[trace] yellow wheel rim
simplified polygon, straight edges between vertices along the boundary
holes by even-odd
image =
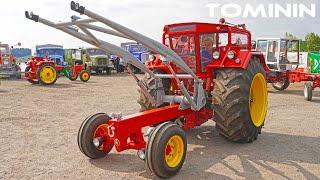
[[[249,108],[252,122],[256,127],[260,127],[263,125],[267,111],[268,102],[267,98],[267,87],[265,78],[263,74],[259,73],[254,76],[254,77],[251,84],[249,98]]]
[[[43,82],[47,84],[53,83],[55,80],[57,75],[56,73],[56,69],[55,71],[54,67],[50,66],[45,66],[41,69],[40,73],[40,77]]]
[[[82,73],[82,79],[86,81],[87,80],[89,79],[89,74],[85,72],[86,73]]]
[[[184,153],[184,145],[183,141],[181,137],[177,135],[173,136],[172,136],[167,143],[165,149],[165,161],[168,166],[172,168],[177,167],[181,161]]]

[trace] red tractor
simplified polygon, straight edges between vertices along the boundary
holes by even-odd
[[[55,23],[26,11],[26,18],[56,28],[73,36],[118,56],[124,60],[127,69],[139,86],[140,97],[138,101],[141,106],[141,112],[123,117],[120,113],[97,113],[86,118],[80,127],[78,134],[78,145],[82,153],[88,157],[94,159],[105,157],[114,147],[119,152],[129,149],[137,149],[138,157],[146,162],[148,168],[156,175],[163,178],[173,177],[182,167],[187,153],[187,142],[185,130],[199,126],[205,122],[212,119],[216,122],[216,128],[220,135],[231,141],[247,143],[256,140],[264,124],[268,106],[266,74],[268,70],[262,53],[251,51],[251,33],[242,25],[233,25],[221,20],[220,24],[198,23],[194,22],[168,25],[164,27],[163,43],[160,43],[101,16],[72,1],[71,9],[90,18],[82,19],[73,15],[71,22]],[[141,63],[134,55],[116,46],[95,37],[91,30],[97,31],[134,40],[144,45],[153,52],[159,53],[158,57],[153,57],[146,65]],[[146,73],[144,79],[139,79],[133,72],[132,65]],[[100,22],[114,29],[109,29],[89,24],[93,22]],[[150,127],[145,134],[141,129],[145,127]],[[82,32],[76,31],[81,28]]]
[[[56,65],[55,62],[50,60],[46,58],[38,57],[33,57],[27,62],[27,66],[25,70],[25,77],[30,83],[35,84],[42,83],[40,84],[47,85],[51,85],[55,83],[61,71],[67,78],[68,78],[72,81],[75,81],[80,75],[80,80],[84,82],[87,82],[90,78],[90,73],[85,70],[84,70],[82,65],[76,64],[72,66],[66,66]]]

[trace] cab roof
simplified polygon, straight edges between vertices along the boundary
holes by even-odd
[[[189,33],[199,33],[218,32],[225,32],[232,31],[236,32],[249,33],[249,31],[243,28],[226,24],[209,23],[197,22],[188,22],[184,23],[170,24],[164,27],[164,32],[168,34],[172,34]]]

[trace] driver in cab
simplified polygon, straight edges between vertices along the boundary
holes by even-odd
[[[205,71],[206,66],[212,62],[213,58],[213,54],[214,38],[212,37],[204,37],[202,42],[201,43],[201,52],[200,50],[201,58],[201,71]]]

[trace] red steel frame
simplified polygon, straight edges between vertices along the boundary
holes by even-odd
[[[280,72],[275,76],[268,76],[268,81],[271,82],[276,82],[280,79],[284,77],[288,78],[289,82],[291,83],[300,82],[311,81],[312,83],[313,90],[318,87],[320,87],[320,74],[313,74],[304,72],[304,68],[299,68],[295,70],[289,70],[284,72]]]
[[[121,118],[114,118],[108,121],[108,134],[105,135],[104,139],[108,139],[109,142],[114,142],[116,150],[119,152],[128,149],[137,149],[137,150],[145,148],[146,144],[143,138],[142,128],[148,126],[162,123],[168,121],[173,121],[180,118],[182,119],[185,118],[183,128],[186,129],[193,128],[202,124],[206,121],[212,117],[213,113],[212,109],[206,108],[202,108],[199,112],[190,110],[192,109],[179,110],[179,105],[175,104],[175,105],[166,106],[142,112],[131,115]]]

